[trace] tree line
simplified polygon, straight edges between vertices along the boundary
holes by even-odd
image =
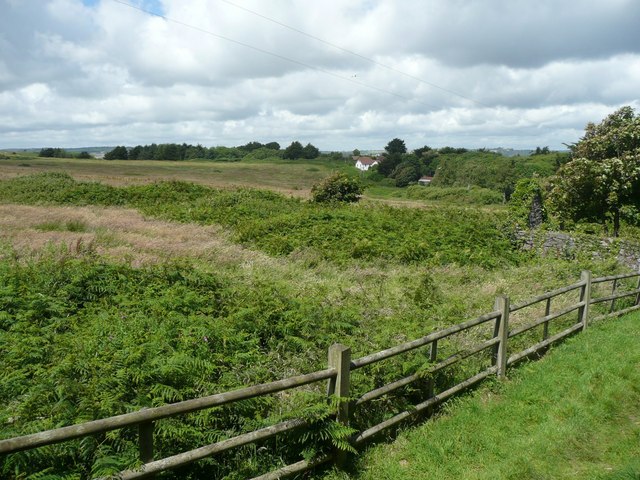
[[[263,156],[278,157],[286,159],[314,159],[320,155],[319,149],[310,143],[303,147],[299,141],[294,141],[282,151],[279,142],[270,142],[263,144],[254,140],[244,145],[233,147],[218,146],[212,147],[206,147],[199,145],[170,143],[143,145],[138,145],[133,147],[117,146],[105,154],[104,159],[109,160],[157,160],[180,161],[196,159],[204,159],[222,161],[239,161],[247,155],[254,152],[262,152]]]
[[[70,158],[89,159],[94,157],[88,152],[84,151],[75,154],[71,153],[62,148],[45,147],[41,149],[39,153],[39,157],[50,158]]]

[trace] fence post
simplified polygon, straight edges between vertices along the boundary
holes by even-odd
[[[549,323],[550,322],[546,321],[543,326],[543,340],[547,340],[547,339],[549,335]],[[546,302],[545,311],[545,317],[549,316],[551,311],[551,301],[552,297],[548,297]]]
[[[635,306],[636,305],[640,305],[640,291],[636,296]],[[637,284],[636,286],[636,290],[640,290],[640,277],[639,275]]]
[[[432,364],[436,362],[437,357],[438,341],[434,340],[430,345],[429,356],[429,360]],[[427,383],[427,398],[429,399],[433,397],[435,392],[435,381],[432,375],[431,375]],[[429,407],[426,411],[427,416],[431,416],[433,413],[433,407]]]
[[[153,461],[154,454],[153,452],[154,448],[153,441],[154,421],[151,421],[138,424],[139,448],[139,453],[140,459],[143,463],[147,463]],[[155,478],[155,475],[150,477],[151,478]]]
[[[582,323],[582,331],[586,330],[588,326],[588,322],[589,310],[591,298],[591,271],[584,270],[581,274],[581,279],[584,283],[583,287],[581,287],[580,298],[580,302],[585,302],[584,306],[580,307],[579,312],[579,323]]]
[[[612,291],[611,293],[613,296],[616,292],[617,287],[618,279],[614,279],[612,287]],[[609,312],[610,313],[614,312],[616,300],[615,298],[611,300],[611,302]]]
[[[498,377],[502,379],[506,378],[506,371],[508,355],[509,312],[510,306],[509,297],[505,296],[496,297],[495,304],[495,310],[500,312],[500,316],[496,321],[496,327],[494,333],[500,340],[494,354],[494,365],[498,366],[497,373]]]
[[[337,374],[336,378],[329,381],[328,390],[328,395],[335,395],[340,401],[337,413],[337,421],[345,425],[349,424],[349,406],[350,384],[351,352],[350,348],[340,344],[334,344],[329,348],[328,355],[328,361],[329,367],[337,369]],[[346,464],[347,452],[341,450],[336,453],[336,464],[339,468]]]

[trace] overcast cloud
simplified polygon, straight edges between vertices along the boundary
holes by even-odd
[[[556,150],[579,139],[587,122],[599,120],[622,105],[640,106],[640,3],[636,0],[393,0],[128,0],[129,4],[164,16],[149,15],[118,0],[0,0],[0,148],[54,146],[69,147],[170,142],[233,146],[253,141],[310,142],[324,150],[381,149],[393,137],[403,138],[410,148],[452,146],[533,148],[546,145]],[[252,14],[247,9],[337,45],[339,49]]]

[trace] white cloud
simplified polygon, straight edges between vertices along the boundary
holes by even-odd
[[[0,147],[56,145],[131,144],[172,141],[234,146],[251,141],[309,141],[324,149],[382,148],[393,136],[403,138],[410,147],[428,145],[532,147],[545,144],[557,149],[578,139],[587,121],[597,121],[622,104],[637,105],[637,87],[640,83],[640,4],[632,0],[577,0],[573,1],[475,0],[328,0],[321,2],[274,0],[267,5],[257,0],[203,0],[132,3],[165,14],[172,22],[110,0],[83,2],[79,0],[0,0]],[[234,6],[231,2],[368,57],[369,61],[300,34]]]

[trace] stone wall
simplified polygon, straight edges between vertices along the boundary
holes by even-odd
[[[588,255],[594,258],[615,258],[622,264],[636,271],[640,271],[640,244],[614,238],[598,238],[593,236],[581,234],[569,234],[561,232],[547,231],[537,231],[522,231],[517,234],[518,238],[522,243],[525,250],[536,250],[545,255],[552,255],[567,258],[574,258],[580,255]]]

